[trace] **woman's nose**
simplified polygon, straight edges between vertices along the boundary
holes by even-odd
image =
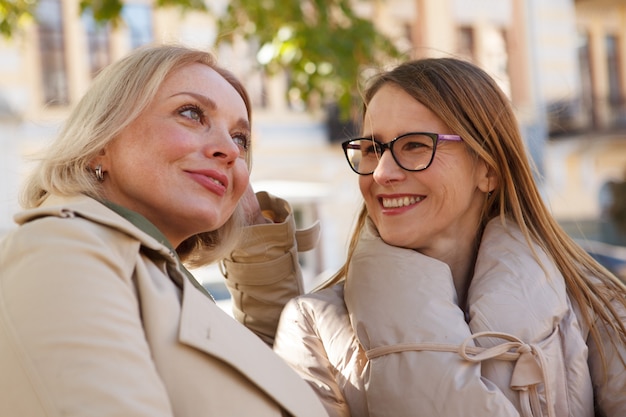
[[[223,159],[224,161],[229,162],[236,160],[240,155],[240,149],[233,139],[228,131],[219,130],[214,130],[209,136],[208,142],[205,146],[205,154],[211,157]]]
[[[377,165],[373,173],[373,177],[376,182],[380,184],[384,184],[397,180],[404,178],[405,172],[396,162],[392,155],[390,150],[386,150],[380,157]]]

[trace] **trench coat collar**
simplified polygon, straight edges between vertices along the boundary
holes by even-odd
[[[173,256],[173,251],[169,243],[166,244],[142,228],[148,221],[137,224],[103,203],[95,199],[82,194],[70,196],[49,195],[40,206],[20,212],[14,216],[14,220],[20,225],[39,218],[53,216],[64,218],[80,217],[118,230],[139,240],[143,246],[169,257]]]
[[[185,267],[180,260],[175,250],[161,231],[142,215],[117,204],[107,201],[100,201],[82,194],[72,196],[49,195],[39,207],[23,211],[14,216],[15,223],[22,224],[42,217],[53,216],[68,218],[75,217],[81,217],[89,220],[118,230],[137,239],[143,247],[164,258],[174,268],[168,268],[171,278],[178,286],[182,288],[184,280],[188,280],[207,297],[214,301],[213,297],[195,278]]]

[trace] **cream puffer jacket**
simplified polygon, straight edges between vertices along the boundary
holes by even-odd
[[[618,356],[626,357],[624,345],[615,349],[609,342],[605,346],[609,372],[606,379],[598,350],[568,297],[563,279],[556,267],[538,245],[528,246],[520,231],[510,221],[506,227],[497,218],[489,223],[484,232],[468,297],[469,312],[467,316],[458,306],[451,274],[447,265],[414,251],[390,246],[382,241],[369,220],[356,249],[345,283],[291,300],[283,312],[273,348],[317,391],[330,416],[443,416],[511,416],[590,417],[594,415],[594,391],[598,414],[610,417],[626,417],[626,372]]]

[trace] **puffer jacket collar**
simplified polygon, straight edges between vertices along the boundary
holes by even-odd
[[[563,278],[554,263],[536,243],[528,243],[514,222],[504,223],[498,217],[489,222],[484,232],[468,297],[470,319],[468,324],[458,304],[450,270],[446,264],[415,251],[384,244],[370,218],[366,221],[346,276],[344,298],[353,329],[370,360],[395,353],[417,351],[458,353],[465,361],[477,363],[494,359],[514,362],[511,372],[488,375],[512,401],[533,406],[521,406],[524,416],[556,415],[554,409],[565,410],[570,394],[566,391],[573,386],[570,380],[577,373],[588,372],[586,364],[586,347],[568,299]],[[547,363],[546,357],[562,356],[560,337],[568,338],[568,356]],[[568,385],[563,387],[554,377],[567,373]],[[581,383],[579,392],[589,392],[589,387]],[[536,388],[543,381],[545,388],[542,395]],[[526,317],[525,312],[532,313],[532,320]],[[573,415],[587,415],[582,412]]]

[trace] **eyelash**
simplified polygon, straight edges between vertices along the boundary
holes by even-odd
[[[238,139],[239,139],[243,140],[244,144],[243,145],[243,149],[247,151],[249,149],[250,143],[250,135],[246,133],[235,133],[232,137],[234,142]]]
[[[182,116],[190,120],[197,121],[202,124],[204,124],[206,120],[205,113],[202,108],[194,104],[187,104],[178,109],[178,113]],[[237,139],[241,139],[244,142],[243,147],[245,150],[249,150],[250,140],[250,135],[247,133],[236,133],[232,135],[234,143]],[[192,118],[183,114],[184,113],[191,110],[198,114],[198,120]]]
[[[202,108],[196,105],[192,104],[187,104],[178,109],[178,113],[182,116],[190,120],[197,121],[203,125],[206,119],[205,116],[205,113]],[[198,114],[198,120],[183,114],[184,113],[191,110]]]

